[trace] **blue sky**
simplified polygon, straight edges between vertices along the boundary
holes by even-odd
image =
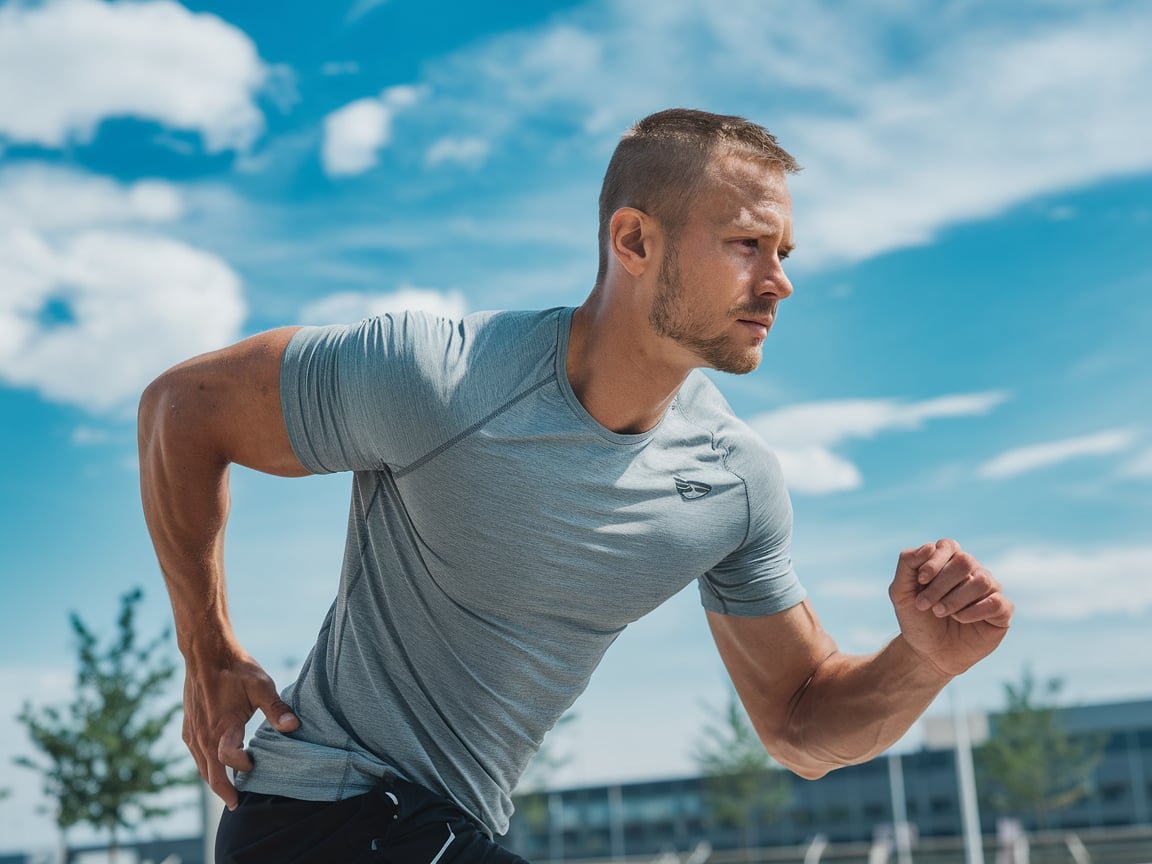
[[[0,805],[0,849],[54,842],[31,776],[9,764],[28,744],[12,718],[27,698],[41,704],[66,696],[73,666],[67,612],[109,631],[119,594],[143,584],[149,633],[166,623],[166,602],[139,511],[132,411],[141,387],[171,363],[274,325],[347,319],[412,304],[447,311],[579,304],[594,278],[597,185],[618,135],[643,113],[678,104],[746,115],[771,128],[806,168],[794,181],[797,250],[789,264],[796,293],[783,307],[758,373],[716,379],[736,409],[774,445],[785,467],[796,510],[795,562],[826,624],[846,651],[872,651],[895,631],[884,591],[899,549],[954,535],[988,564],[1019,603],[1018,621],[999,654],[954,686],[966,706],[994,708],[1024,667],[1064,678],[1069,700],[1097,701],[1151,696],[1152,535],[1152,98],[1152,7],[1139,2],[957,0],[925,16],[912,0],[868,4],[607,0],[579,3],[332,2],[204,3],[60,1],[0,4],[0,427],[6,463],[0,507],[0,785],[15,789]],[[724,698],[723,675],[692,589],[628,631],[609,654],[557,745],[575,757],[559,780],[576,783],[688,773],[705,703]],[[251,651],[281,678],[303,659],[336,586],[349,478],[279,480],[236,471],[228,556],[234,622]],[[190,830],[186,814],[164,830]]]

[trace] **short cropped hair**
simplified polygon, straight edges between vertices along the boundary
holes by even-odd
[[[657,218],[673,239],[686,222],[689,209],[711,158],[718,151],[730,151],[765,161],[787,173],[797,173],[801,168],[794,158],[777,143],[777,139],[763,127],[739,116],[715,114],[694,109],[674,108],[652,114],[640,120],[624,134],[614,152],[606,171],[599,200],[599,264],[596,286],[602,285],[607,273],[609,222],[614,212],[623,207],[633,207]]]

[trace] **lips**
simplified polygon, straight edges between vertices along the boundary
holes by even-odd
[[[753,332],[761,338],[765,338],[767,335],[771,326],[771,319],[738,319],[738,322]]]

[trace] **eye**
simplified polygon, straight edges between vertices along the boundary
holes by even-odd
[[[781,249],[778,253],[778,257],[780,261],[786,260],[791,255],[791,250],[787,249]]]
[[[759,238],[742,238],[739,242],[744,248],[751,249],[755,249],[759,248]]]

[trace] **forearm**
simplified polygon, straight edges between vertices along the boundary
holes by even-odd
[[[192,416],[197,406],[175,383],[162,377],[147,390],[141,400],[138,431],[143,511],[171,601],[180,651],[187,657],[194,651],[234,647],[234,637],[228,616],[223,565],[223,541],[229,506],[227,458],[207,440]]]
[[[949,681],[950,677],[924,662],[902,638],[898,636],[884,648],[871,656],[855,656],[834,652],[821,662],[810,679],[797,693],[789,707],[786,730],[769,749],[778,751],[777,759],[802,776],[815,779],[835,768],[866,761],[881,753],[902,737]]]

